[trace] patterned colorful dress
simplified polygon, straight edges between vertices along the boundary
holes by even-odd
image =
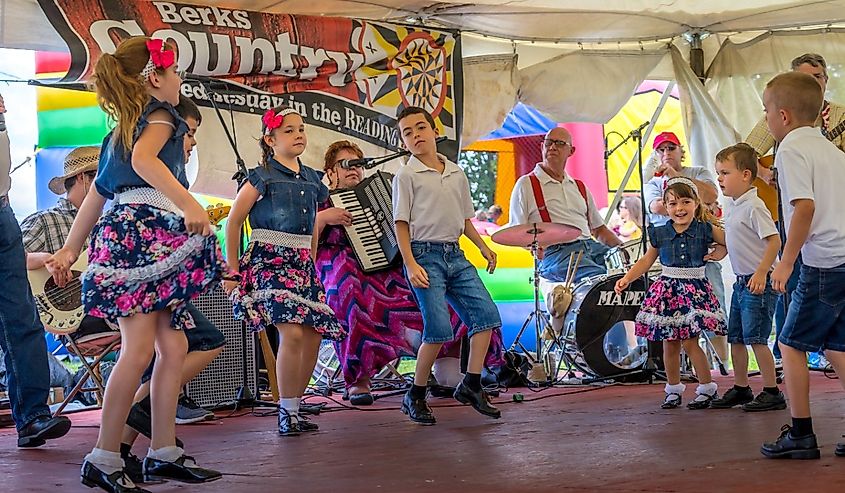
[[[663,226],[648,226],[648,235],[651,245],[660,250],[660,260],[663,266],[662,275],[651,284],[636,319],[635,335],[654,341],[671,340],[684,340],[698,337],[702,330],[711,331],[718,335],[726,334],[726,316],[704,272],[705,264],[703,257],[707,254],[709,246],[713,242],[712,225],[695,219],[683,233],[676,233],[671,220]]]
[[[168,309],[172,311],[171,324],[174,329],[189,329],[194,327],[194,320],[185,308],[187,301],[198,296],[228,270],[215,236],[203,236],[187,232],[182,214],[159,192],[152,188],[131,168],[131,158],[119,144],[113,145],[111,132],[103,142],[98,174],[94,184],[102,196],[115,200],[116,204],[101,217],[93,230],[88,251],[89,265],[82,280],[82,298],[87,314],[116,323],[118,318]],[[170,104],[152,99],[141,116],[134,134],[135,141],[147,125],[149,114],[162,108],[170,113],[176,130],[157,156],[187,189],[183,158],[183,136],[189,127]]]
[[[348,335],[346,340],[334,343],[347,387],[364,377],[372,377],[389,363],[400,357],[415,357],[421,342],[423,319],[400,265],[382,271],[366,274],[361,270],[342,226],[327,226],[321,234],[317,255],[317,270],[326,289],[327,303],[334,311]],[[462,323],[454,311],[450,309],[452,325],[455,335],[455,341],[444,344],[439,356],[460,357],[460,339],[467,333],[467,326]],[[487,366],[500,366],[504,364],[503,355],[504,350],[500,329],[494,329],[486,360]],[[327,201],[320,209],[331,207]]]
[[[257,331],[278,323],[304,324],[311,327],[327,339],[342,340],[347,333],[338,322],[333,311],[326,303],[326,296],[311,257],[311,241],[318,200],[326,200],[329,190],[322,184],[319,172],[300,163],[300,172],[295,172],[271,158],[267,166],[261,166],[250,171],[249,180],[261,195],[249,213],[250,223],[253,229],[248,248],[240,260],[241,281],[239,287],[232,292],[235,319],[244,319],[252,330]]]

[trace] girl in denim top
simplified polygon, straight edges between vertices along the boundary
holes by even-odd
[[[276,369],[281,394],[278,425],[281,436],[297,435],[303,431],[317,431],[317,425],[306,420],[299,412],[300,402],[314,369],[322,338],[343,340],[345,333],[326,301],[324,289],[317,275],[314,263],[317,241],[314,231],[317,206],[328,198],[328,189],[321,181],[322,173],[303,165],[299,159],[306,146],[305,128],[302,117],[291,108],[278,107],[268,111],[262,119],[263,136],[260,142],[263,156],[262,165],[250,171],[232,206],[226,228],[227,259],[230,267],[241,274],[240,285],[228,281],[225,286],[233,301],[235,318],[246,321],[252,330],[263,330],[272,324],[278,329],[280,337]],[[252,231],[249,244],[242,257],[238,259],[241,229],[248,214]]]
[[[616,283],[615,289],[618,294],[634,280],[646,274],[659,255],[663,268],[661,276],[651,284],[636,319],[636,335],[654,341],[663,341],[663,357],[667,376],[666,393],[662,408],[669,409],[680,406],[685,387],[680,382],[680,352],[682,347],[689,356],[699,382],[695,399],[688,404],[689,409],[705,409],[717,395],[717,385],[712,381],[707,357],[698,344],[701,331],[712,331],[721,336],[726,332],[725,315],[704,273],[705,263],[709,259],[718,260],[715,253],[707,253],[712,243],[725,246],[725,236],[716,219],[700,201],[696,185],[689,178],[679,177],[668,180],[663,198],[670,216],[669,222],[661,227],[648,226],[649,247],[645,255]],[[720,255],[724,257],[724,248],[720,248]]]
[[[139,380],[156,350],[157,359],[152,378],[152,441],[143,465],[144,478],[167,478],[191,482],[203,482],[221,478],[220,472],[201,468],[176,445],[174,422],[187,341],[181,330],[195,326],[184,305],[221,278],[226,266],[204,208],[188,193],[183,170],[183,137],[188,127],[172,106],[178,104],[181,81],[175,70],[175,52],[161,41],[138,36],[124,41],[113,54],[102,54],[94,69],[94,79],[100,106],[117,124],[103,142],[98,175],[79,211],[63,248],[47,262],[59,285],[70,281],[69,266],[76,260],[84,242],[94,228],[88,252],[89,264],[82,281],[82,297],[87,313],[119,324],[123,349],[106,387],[98,443],[82,464],[81,481],[89,487],[98,486],[107,491],[142,492],[125,473],[119,450],[121,436]],[[114,199],[115,205],[99,218],[107,199]]]

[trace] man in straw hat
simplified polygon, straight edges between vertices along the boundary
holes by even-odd
[[[47,402],[49,391],[49,370],[47,361],[46,342],[43,336],[43,327],[38,317],[33,297],[26,277],[25,256],[21,238],[21,233],[8,199],[11,184],[10,173],[11,156],[9,140],[4,119],[0,118],[0,256],[3,260],[0,264],[0,277],[5,282],[0,294],[0,342],[8,372],[8,393],[17,430],[19,447],[37,447],[45,444],[46,440],[58,438],[66,434],[72,425],[65,416],[52,417]],[[0,96],[0,117],[5,112],[5,106]]]
[[[65,157],[63,165],[63,174],[52,178],[47,187],[57,195],[66,195],[59,198],[58,204],[51,208],[37,212],[27,217],[21,224],[24,246],[27,253],[27,269],[37,269],[43,267],[47,259],[62,247],[69,233],[75,217],[96,175],[100,151],[99,147],[85,146],[74,149]]]

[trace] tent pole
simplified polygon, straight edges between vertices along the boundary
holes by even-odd
[[[627,188],[627,184],[637,165],[640,152],[639,149],[631,160],[624,176],[610,204],[604,219],[606,225],[617,205],[621,199],[625,189]],[[649,124],[642,136],[642,141],[647,142],[653,129],[669,98],[675,86],[675,82],[671,80],[668,84],[660,99],[659,103],[652,116]],[[644,218],[646,213],[644,209],[643,216]]]

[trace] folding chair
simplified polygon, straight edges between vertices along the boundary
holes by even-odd
[[[79,358],[85,370],[85,374],[66,396],[53,415],[56,416],[60,415],[67,405],[81,392],[95,392],[98,407],[102,405],[104,390],[104,384],[100,370],[100,366],[104,358],[110,353],[119,349],[121,340],[119,331],[109,325],[102,319],[86,316],[78,329],[70,333],[60,333],[47,329],[51,333],[61,336],[60,339],[70,354]],[[94,386],[86,386],[90,378]]]

